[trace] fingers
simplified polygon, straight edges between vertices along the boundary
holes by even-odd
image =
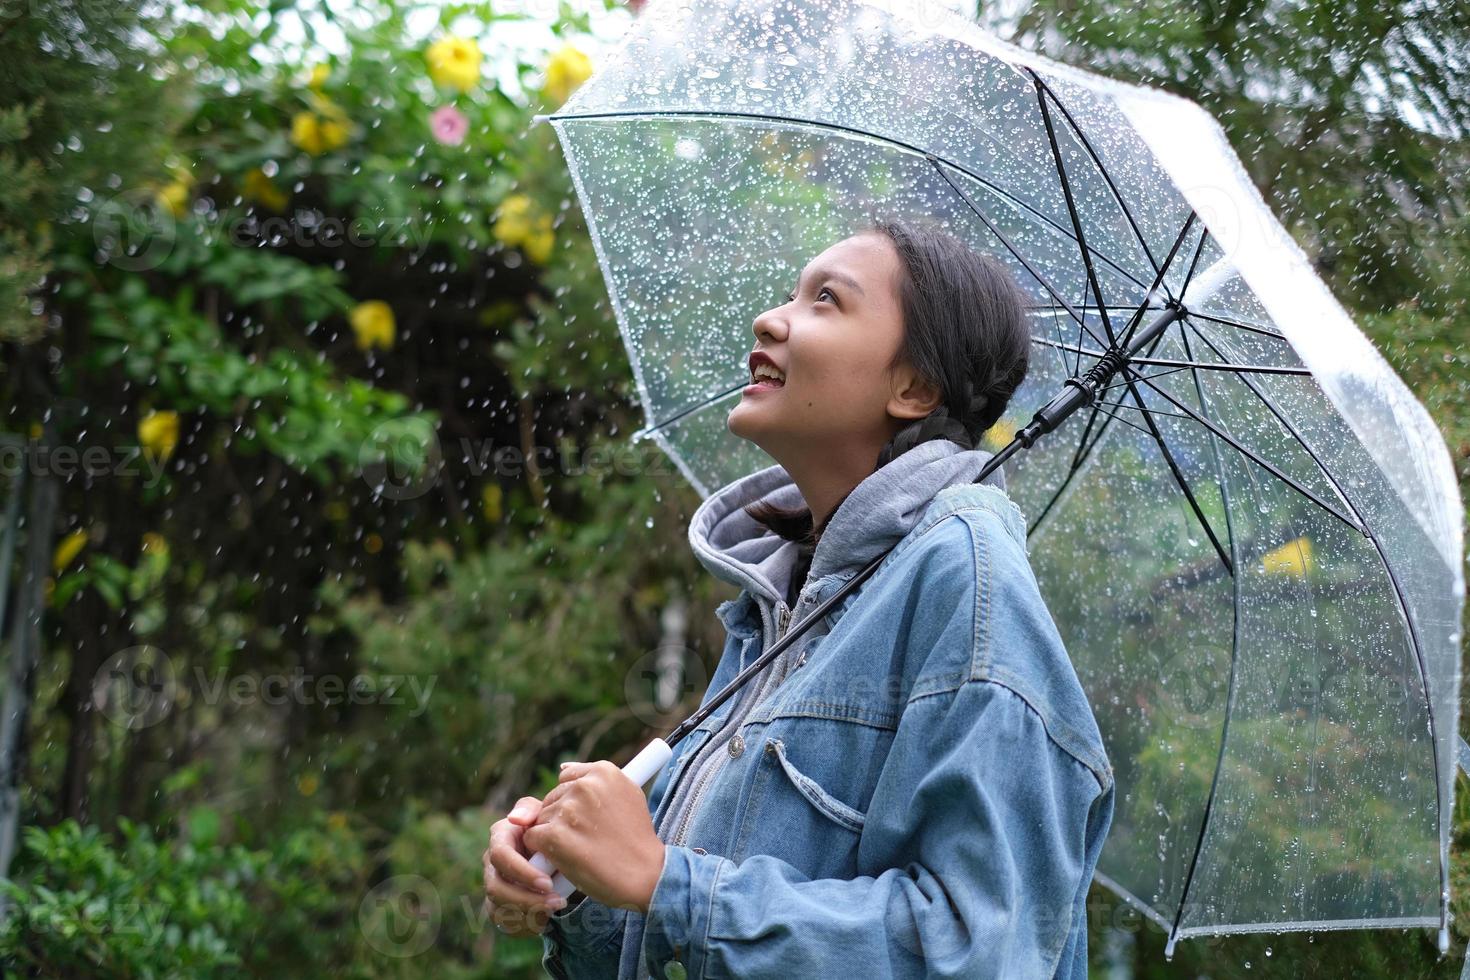
[[[486,864],[510,884],[521,886],[523,889],[549,892],[552,884],[547,876],[532,866],[523,844],[525,829],[503,820],[492,825],[489,846],[485,853]]]
[[[505,819],[492,824],[490,836],[491,844],[482,855],[484,888],[488,910],[492,919],[504,934],[512,936],[538,935],[545,930],[551,913],[566,906],[566,900],[551,890],[551,880],[531,866],[521,847],[521,840],[524,830]]]
[[[554,892],[535,890],[521,886],[502,877],[491,863],[484,874],[484,889],[488,898],[497,906],[509,905],[517,907],[527,912],[539,909],[551,911],[564,907],[566,901]]]
[[[485,908],[491,920],[503,935],[516,938],[534,936],[542,934],[549,924],[550,912],[542,909],[526,910],[515,906],[497,905],[487,897]]]
[[[596,763],[578,762],[563,762],[559,776],[559,784],[580,777],[596,765]]]
[[[611,762],[604,760],[589,763],[579,762],[564,763],[559,778],[558,785],[551,790],[541,802],[543,809],[565,796],[573,787],[578,779],[600,773],[605,776],[610,773],[621,774],[621,770]]]

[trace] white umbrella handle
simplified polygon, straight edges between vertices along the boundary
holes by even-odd
[[[655,738],[642,749],[621,771],[637,785],[641,787],[659,773],[672,755],[672,747],[661,738]],[[530,864],[539,871],[550,876],[554,892],[564,898],[568,897],[576,888],[563,874],[556,870],[544,854],[537,852],[530,857]]]

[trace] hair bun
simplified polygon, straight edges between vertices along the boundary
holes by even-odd
[[[896,434],[880,453],[875,467],[880,468],[921,443],[936,439],[947,439],[969,449],[975,448],[976,437],[960,420],[950,416],[947,408],[941,405],[929,415],[911,422]]]
[[[967,403],[966,415],[972,418],[981,414],[990,401],[989,395],[984,392],[976,392],[973,379],[967,378],[965,382],[965,395]]]

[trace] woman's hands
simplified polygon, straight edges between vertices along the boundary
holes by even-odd
[[[526,828],[520,841],[533,852],[544,852],[550,861],[589,897],[609,907],[630,908],[645,914],[664,865],[664,845],[656,833],[644,791],[614,764],[606,760],[589,763],[564,763],[558,785],[541,801],[539,813],[519,819]]]
[[[529,863],[529,854],[524,841],[525,828],[535,822],[543,804],[533,796],[526,796],[517,801],[509,816],[491,825],[489,846],[482,856],[484,867],[484,886],[492,919],[504,934],[518,937],[538,935],[544,931],[551,912],[564,907],[567,901],[553,891],[550,880]]]

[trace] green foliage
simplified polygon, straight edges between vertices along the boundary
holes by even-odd
[[[12,908],[0,931],[0,963],[40,976],[93,975],[116,977],[229,977],[241,965],[237,940],[255,915],[245,893],[262,872],[261,858],[240,847],[196,847],[187,843],[175,848],[154,840],[147,830],[122,821],[123,845],[115,850],[96,827],[81,827],[70,820],[48,831],[28,826],[18,880],[0,882]]]

